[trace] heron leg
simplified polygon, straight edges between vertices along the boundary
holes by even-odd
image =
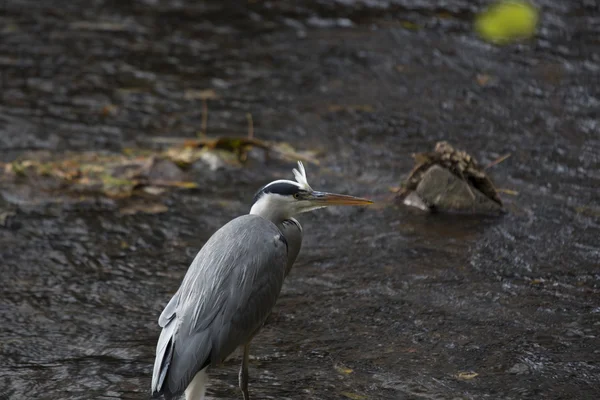
[[[244,400],[249,400],[248,383],[248,371],[249,353],[250,341],[244,345],[243,354],[243,358],[239,373],[239,386],[242,391]]]

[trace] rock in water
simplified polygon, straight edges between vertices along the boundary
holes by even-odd
[[[434,151],[429,153],[421,153],[413,155],[417,163],[408,177],[400,194],[406,205],[413,206],[425,210],[433,210],[449,212],[496,213],[504,211],[502,202],[494,186],[489,178],[473,158],[465,152],[456,150],[446,142],[438,142]]]
[[[436,210],[445,211],[472,212],[476,213],[485,212],[501,212],[503,206],[483,195],[480,191],[472,187],[465,181],[459,178],[448,170],[443,168],[438,165],[434,165],[427,170],[423,175],[415,191],[414,192],[425,205]]]

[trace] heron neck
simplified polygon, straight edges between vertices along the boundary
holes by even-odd
[[[250,214],[258,215],[259,216],[270,221],[279,227],[285,220],[289,219],[288,215],[283,215],[280,213],[273,212],[265,209],[259,210],[255,210],[253,206],[253,209],[251,209]]]
[[[250,214],[258,215],[270,221],[279,226],[285,220],[291,218],[285,207],[282,207],[281,204],[273,200],[270,195],[265,195],[258,200],[252,207],[250,211]]]

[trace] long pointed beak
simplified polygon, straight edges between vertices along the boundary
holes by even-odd
[[[310,201],[316,204],[328,205],[338,205],[361,206],[368,205],[374,203],[370,200],[366,199],[347,195],[337,194],[322,192],[312,192],[310,197]]]

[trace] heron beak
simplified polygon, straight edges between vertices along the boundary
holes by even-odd
[[[374,203],[370,200],[366,199],[347,195],[337,194],[322,192],[312,192],[310,197],[310,201],[316,204],[325,206],[336,205],[362,206],[372,204]]]

